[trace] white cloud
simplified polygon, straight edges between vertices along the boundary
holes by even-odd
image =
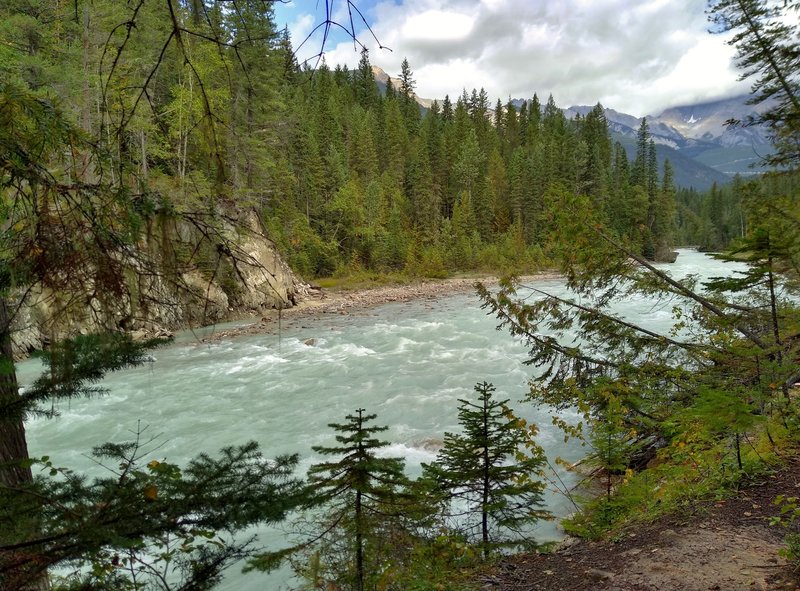
[[[288,24],[289,32],[294,45],[297,46],[303,42],[311,32],[316,22],[314,15],[304,13],[297,16],[292,22]]]
[[[361,31],[358,38],[368,46],[372,63],[397,76],[402,58],[407,57],[414,73],[418,95],[431,98],[460,95],[461,89],[485,88],[492,99],[529,98],[536,91],[544,102],[551,92],[559,106],[600,103],[635,115],[654,114],[673,105],[725,97],[747,91],[747,86],[737,82],[737,74],[730,65],[733,52],[723,37],[709,35],[703,1],[694,0],[527,0],[401,0],[382,0],[370,7],[368,0],[356,0],[381,43],[393,51],[379,50],[367,31]],[[360,57],[350,41],[327,47],[325,56],[329,64],[344,63],[354,67]],[[296,19],[298,31],[311,30],[306,20]]]
[[[465,38],[471,31],[474,25],[474,17],[456,12],[448,12],[437,10],[429,10],[413,15],[404,22],[400,35],[403,39],[410,41],[421,41],[428,40],[434,43],[444,40],[455,40]]]

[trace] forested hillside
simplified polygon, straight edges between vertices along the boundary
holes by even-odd
[[[522,270],[544,265],[553,244],[570,241],[551,224],[550,202],[554,193],[588,193],[615,229],[651,257],[665,254],[672,243],[673,188],[670,170],[658,170],[646,130],[641,131],[634,163],[611,141],[602,108],[568,121],[551,99],[542,106],[536,96],[518,108],[511,103],[493,105],[484,90],[472,90],[432,105],[423,118],[413,96],[414,74],[406,62],[396,87],[379,93],[366,52],[356,70],[319,64],[316,68],[298,67],[287,34],[275,30],[269,4],[245,3],[233,12],[214,7],[202,14],[192,12],[192,5],[139,4],[134,12],[117,2],[32,4],[8,3],[2,15],[2,73],[7,85],[56,102],[82,130],[106,149],[112,164],[105,174],[122,178],[144,209],[176,208],[191,212],[199,206],[219,211],[229,206],[255,209],[295,271],[307,278],[361,268],[437,276],[458,269]],[[190,254],[195,263],[215,271],[217,257],[205,248]],[[191,24],[175,30],[172,22]]]
[[[547,516],[543,472],[548,461],[535,439],[538,428],[515,414],[508,399],[483,379],[457,405],[458,433],[444,432],[436,456],[411,480],[401,458],[388,457],[377,415],[360,406],[329,426],[334,443],[310,448],[330,460],[310,465],[304,479],[294,449],[270,460],[251,441],[200,454],[180,466],[161,456],[159,439],[138,423],[126,441],[99,444],[90,452],[101,476],[89,477],[28,452],[26,428],[32,418],[51,418],[75,398],[102,395],[104,374],[153,361],[147,350],[167,343],[163,337],[134,342],[129,331],[138,317],[184,304],[172,292],[192,296],[200,322],[250,300],[253,272],[263,305],[289,305],[292,278],[277,282],[279,262],[267,267],[252,241],[272,239],[294,270],[306,278],[369,271],[436,277],[456,270],[529,271],[546,265],[561,272],[562,282],[524,285],[511,278],[497,288],[477,287],[483,305],[523,348],[529,388],[522,402],[545,407],[552,423],[584,445],[604,491],[564,525],[582,537],[624,536],[627,523],[671,511],[685,518],[701,499],[719,501],[751,476],[778,469],[800,442],[798,306],[800,117],[797,28],[784,12],[800,8],[798,1],[718,0],[708,6],[715,27],[731,34],[738,68],[754,78],[752,102],[776,101],[745,124],[764,125],[775,149],[767,159],[780,170],[758,182],[737,182],[702,194],[676,189],[671,164],[660,164],[646,120],[639,127],[632,159],[611,137],[602,105],[568,120],[552,99],[503,104],[477,89],[432,104],[423,115],[414,98],[414,71],[405,60],[396,85],[379,90],[366,51],[356,69],[297,64],[288,35],[276,30],[270,2],[254,0],[9,1],[0,6],[0,529],[0,587],[22,591],[54,589],[212,589],[230,565],[247,559],[247,568],[268,571],[287,561],[310,588],[458,590],[474,587],[470,575],[507,549],[536,547],[534,522]],[[93,323],[74,339],[56,332],[42,354],[43,372],[20,388],[11,340],[26,300],[47,293],[53,318],[68,319],[81,310]],[[697,275],[677,279],[651,262],[669,259],[676,240],[715,249],[735,244],[728,256],[745,270],[700,284]],[[292,514],[298,533],[284,547],[262,548],[249,536],[255,527],[284,522]],[[667,325],[629,319],[626,308],[649,297],[654,303],[648,314],[666,312]],[[238,378],[227,371],[223,388],[203,383],[223,405],[234,405]],[[325,404],[335,407],[324,382],[306,388],[308,414]],[[776,523],[791,526],[800,516],[796,497],[780,498]],[[171,383],[182,413],[199,400],[181,378]],[[368,379],[385,387],[382,376],[342,372],[351,391]],[[213,411],[203,407],[196,431],[220,429]],[[786,555],[800,564],[800,537],[788,535]],[[307,415],[282,416],[280,395],[274,412],[289,430]],[[248,415],[236,437],[264,425]]]

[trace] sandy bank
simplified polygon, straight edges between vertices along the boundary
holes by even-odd
[[[313,289],[293,307],[282,311],[272,310],[260,317],[254,318],[252,323],[238,327],[216,331],[205,337],[203,341],[212,341],[259,334],[273,334],[281,330],[296,326],[306,320],[319,318],[329,314],[347,315],[363,313],[374,307],[390,303],[423,300],[435,300],[441,297],[461,293],[474,292],[476,283],[495,284],[499,281],[497,277],[458,278],[425,281],[404,285],[385,286],[358,290],[329,290]],[[548,272],[524,277],[523,281],[528,282],[558,278],[556,273]]]

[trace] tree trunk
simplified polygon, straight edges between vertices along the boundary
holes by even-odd
[[[356,556],[356,591],[364,591],[364,576],[363,553],[362,513],[361,500],[361,492],[357,490],[355,501],[355,525],[356,529],[355,534]]]
[[[482,466],[483,470],[482,495],[482,515],[481,528],[483,552],[483,558],[488,560],[489,552],[489,517],[488,512],[489,498],[491,487],[489,449],[488,400],[484,397],[483,404],[483,434]]]
[[[33,481],[31,468],[22,465],[21,461],[29,459],[23,418],[15,416],[0,416],[0,485],[9,488],[17,488]],[[12,349],[10,324],[11,320],[8,311],[8,303],[5,297],[0,297],[0,408],[3,402],[12,401],[19,396],[19,392]],[[27,573],[21,570],[12,578],[12,582],[15,578],[24,583],[22,587],[14,586],[14,588],[29,591],[46,591],[50,589],[47,573],[34,564]],[[0,555],[0,566],[5,561]],[[0,530],[0,543],[4,533]],[[32,530],[31,535],[36,533]]]
[[[24,425],[21,417],[0,417],[0,484],[10,487],[14,487],[32,481],[32,473],[30,468],[21,466],[19,462],[28,458],[28,453]],[[19,396],[18,387],[12,350],[8,301],[0,296],[0,401],[12,400]]]

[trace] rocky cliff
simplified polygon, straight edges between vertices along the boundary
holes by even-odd
[[[268,309],[292,307],[307,288],[282,259],[274,243],[265,236],[262,225],[254,214],[245,214],[235,223],[224,223],[220,229],[221,242],[199,234],[195,228],[158,221],[150,227],[135,250],[118,254],[123,271],[118,293],[105,293],[87,284],[81,294],[57,293],[41,286],[34,286],[17,298],[12,335],[15,356],[22,357],[56,340],[79,333],[89,333],[107,330],[124,330],[139,338],[170,334],[174,330],[205,325],[261,313]],[[190,264],[176,263],[174,252],[191,250],[186,245],[194,247],[186,257]],[[182,248],[174,249],[176,243]]]

